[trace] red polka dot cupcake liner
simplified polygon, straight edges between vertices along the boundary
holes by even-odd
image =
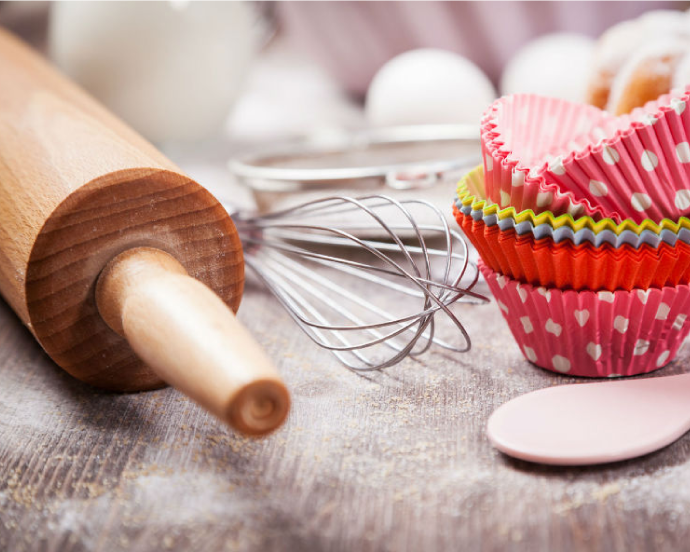
[[[563,374],[588,377],[630,376],[649,372],[664,366],[674,359],[690,329],[690,287],[686,285],[657,289],[622,291],[577,291],[533,286],[520,283],[492,270],[480,261],[479,266],[516,341],[526,359],[539,367]]]
[[[658,288],[666,286],[685,285],[690,283],[690,245],[679,241],[675,246],[662,242],[656,247],[644,244],[636,248],[627,244],[620,247],[606,244],[597,247],[590,243],[576,245],[568,240],[556,244],[552,238],[535,239],[533,234],[519,235],[513,230],[502,230],[497,226],[488,226],[481,220],[476,220],[464,214],[454,206],[454,215],[459,225],[488,267],[519,282],[533,285],[577,290],[607,291]]]
[[[502,207],[510,205],[519,210],[550,211],[557,215],[569,213],[574,216],[589,215],[597,220],[608,217],[620,222],[627,218],[639,223],[646,219],[658,222],[665,218],[676,220],[690,212],[690,116],[687,106],[690,95],[689,89],[665,95],[628,115],[616,117],[590,106],[531,95],[515,95],[498,99],[485,113],[480,127],[487,196]]]

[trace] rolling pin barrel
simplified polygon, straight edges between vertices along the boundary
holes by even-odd
[[[274,367],[234,317],[243,292],[244,266],[241,244],[232,220],[214,196],[188,177],[158,151],[14,37],[0,29],[0,205],[0,292],[54,361],[72,375],[92,385],[119,391],[151,390],[170,382],[237,430],[250,434],[264,434],[281,424],[289,410],[289,396]]]

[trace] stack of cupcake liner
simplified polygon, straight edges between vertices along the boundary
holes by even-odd
[[[619,222],[628,218],[638,223],[646,220],[677,219],[690,209],[690,144],[687,132],[690,127],[690,112],[686,108],[690,94],[685,90],[672,92],[625,116],[614,117],[591,106],[532,95],[507,96],[496,101],[483,116],[481,130],[487,197],[502,207],[511,205],[519,211],[531,209],[537,212],[549,211],[555,214],[588,215],[595,219],[611,218]]]
[[[650,221],[641,225],[631,223],[615,224],[611,219],[595,222],[589,217],[573,218],[567,215],[557,220],[545,212],[538,218],[530,211],[518,213],[511,209],[496,210],[494,205],[485,203],[482,198],[483,167],[478,167],[462,179],[458,187],[458,196],[454,208],[456,219],[479,253],[485,264],[491,269],[516,280],[542,286],[582,290],[630,290],[690,283],[690,220],[683,218],[679,224],[663,221],[661,225],[655,225]],[[599,232],[586,227],[574,230],[573,226],[583,226],[586,221]],[[512,220],[513,224],[501,224],[496,221]],[[516,223],[515,215],[523,221]]]
[[[480,268],[525,358],[540,367],[572,375],[598,377],[647,373],[673,360],[690,329],[690,240],[690,146],[685,131],[690,128],[689,89],[668,94],[626,116],[616,118],[593,107],[528,94],[499,98],[482,118],[481,136],[484,163],[460,180],[454,207],[455,219],[481,256]]]

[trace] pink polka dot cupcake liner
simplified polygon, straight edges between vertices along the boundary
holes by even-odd
[[[550,211],[557,215],[590,216],[596,220],[611,218],[619,222],[628,219],[639,222],[649,219],[658,222],[665,218],[676,220],[690,212],[690,110],[686,108],[690,93],[690,88],[666,95],[627,115],[616,117],[591,106],[532,95],[517,95],[500,98],[484,113],[480,127],[487,196],[502,207],[510,205],[519,211],[529,209],[537,213]]]
[[[682,285],[657,289],[622,291],[576,291],[539,287],[523,284],[493,271],[480,261],[479,266],[517,343],[526,359],[541,368],[568,375],[590,377],[628,376],[646,373],[663,367],[675,358],[690,329],[690,286]]]

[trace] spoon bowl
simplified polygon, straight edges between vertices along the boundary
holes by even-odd
[[[588,465],[614,462],[642,456],[669,445],[690,430],[690,409],[687,404],[690,397],[690,374],[620,381],[556,386],[528,393],[503,404],[490,417],[487,426],[487,435],[494,446],[502,452],[513,457],[533,462],[555,465]]]

